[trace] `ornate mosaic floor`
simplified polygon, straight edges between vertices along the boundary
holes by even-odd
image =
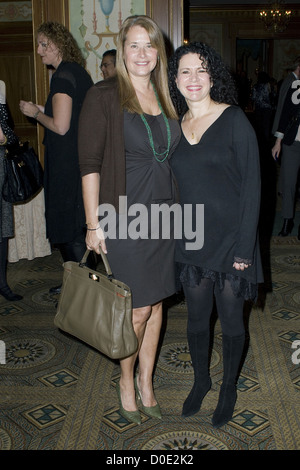
[[[214,450],[300,450],[300,242],[293,236],[284,240],[274,237],[271,243],[269,264],[270,278],[266,295],[262,295],[257,305],[247,311],[250,340],[238,385],[238,399],[232,420],[221,429],[215,431],[210,422],[217,402],[222,376],[221,331],[217,320],[211,360],[212,389],[205,398],[200,413],[188,419],[181,418],[182,404],[192,385],[193,373],[185,334],[187,313],[185,303],[166,303],[165,325],[154,380],[156,395],[162,409],[163,420],[155,420],[142,413],[142,424],[138,426],[128,422],[120,415],[115,388],[120,373],[118,363],[109,360],[87,346],[57,330],[53,324],[57,297],[48,294],[49,287],[59,284],[62,273],[60,258],[57,252],[48,257],[31,261],[22,260],[9,266],[10,284],[25,297],[21,302],[11,303],[0,298],[0,395],[1,399],[0,418],[0,450],[143,450],[147,451]]]

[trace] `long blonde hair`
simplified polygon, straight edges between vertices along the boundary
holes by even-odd
[[[158,52],[158,58],[156,66],[151,74],[151,80],[158,94],[160,102],[165,113],[168,118],[177,119],[177,114],[174,107],[169,93],[167,67],[167,59],[163,35],[157,24],[149,17],[145,15],[137,15],[129,17],[124,21],[117,38],[117,51],[116,66],[119,85],[120,100],[122,109],[126,109],[128,112],[142,114],[143,112],[139,102],[135,91],[128,74],[124,59],[124,46],[128,32],[132,26],[139,26],[145,29],[149,36],[151,44]]]

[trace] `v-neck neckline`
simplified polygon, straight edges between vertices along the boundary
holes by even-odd
[[[205,135],[223,115],[226,111],[228,109],[232,107],[232,105],[230,105],[226,107],[222,112],[216,119],[205,131],[202,135],[199,141],[192,144],[189,141],[186,137],[181,127],[182,134],[188,144],[192,147],[197,145],[201,143]],[[180,124],[181,126],[182,118],[181,120]]]

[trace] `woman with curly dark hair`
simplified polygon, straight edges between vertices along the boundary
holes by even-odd
[[[232,77],[219,55],[210,47],[202,43],[192,43],[178,48],[169,63],[169,75],[171,96],[180,117],[182,136],[170,162],[178,184],[183,214],[187,205],[193,207],[193,228],[197,222],[197,205],[204,204],[204,242],[201,249],[189,249],[185,236],[177,242],[176,255],[177,276],[183,286],[188,308],[187,336],[194,372],[194,385],[183,406],[182,416],[187,417],[193,415],[199,411],[203,399],[211,387],[209,367],[210,319],[215,299],[222,330],[224,374],[217,407],[212,418],[213,427],[218,428],[227,423],[232,417],[237,396],[236,382],[245,342],[245,331],[243,319],[243,301],[257,298],[257,284],[263,280],[257,237],[257,231],[260,203],[260,175],[258,145],[254,131],[243,112],[236,104],[236,93]]]
[[[58,247],[64,261],[81,261],[86,249],[85,242],[85,219],[78,159],[78,124],[81,107],[87,91],[93,84],[91,77],[83,66],[84,60],[77,42],[65,26],[55,22],[47,22],[40,25],[37,32],[37,52],[45,66],[52,68],[54,72],[51,79],[50,90],[45,107],[31,102],[20,101],[20,109],[23,114],[37,120],[45,129],[44,143],[45,147],[45,176],[44,180],[45,198],[45,209],[47,236],[52,244]],[[59,294],[61,290],[61,285],[50,288],[50,294]]]

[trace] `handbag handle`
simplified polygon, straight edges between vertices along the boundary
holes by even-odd
[[[102,258],[103,263],[108,277],[113,277],[111,269],[106,255],[103,251],[101,247],[99,247],[100,249],[100,254]],[[87,258],[89,254],[92,250],[87,249],[80,263],[81,266],[83,264],[86,265]]]

